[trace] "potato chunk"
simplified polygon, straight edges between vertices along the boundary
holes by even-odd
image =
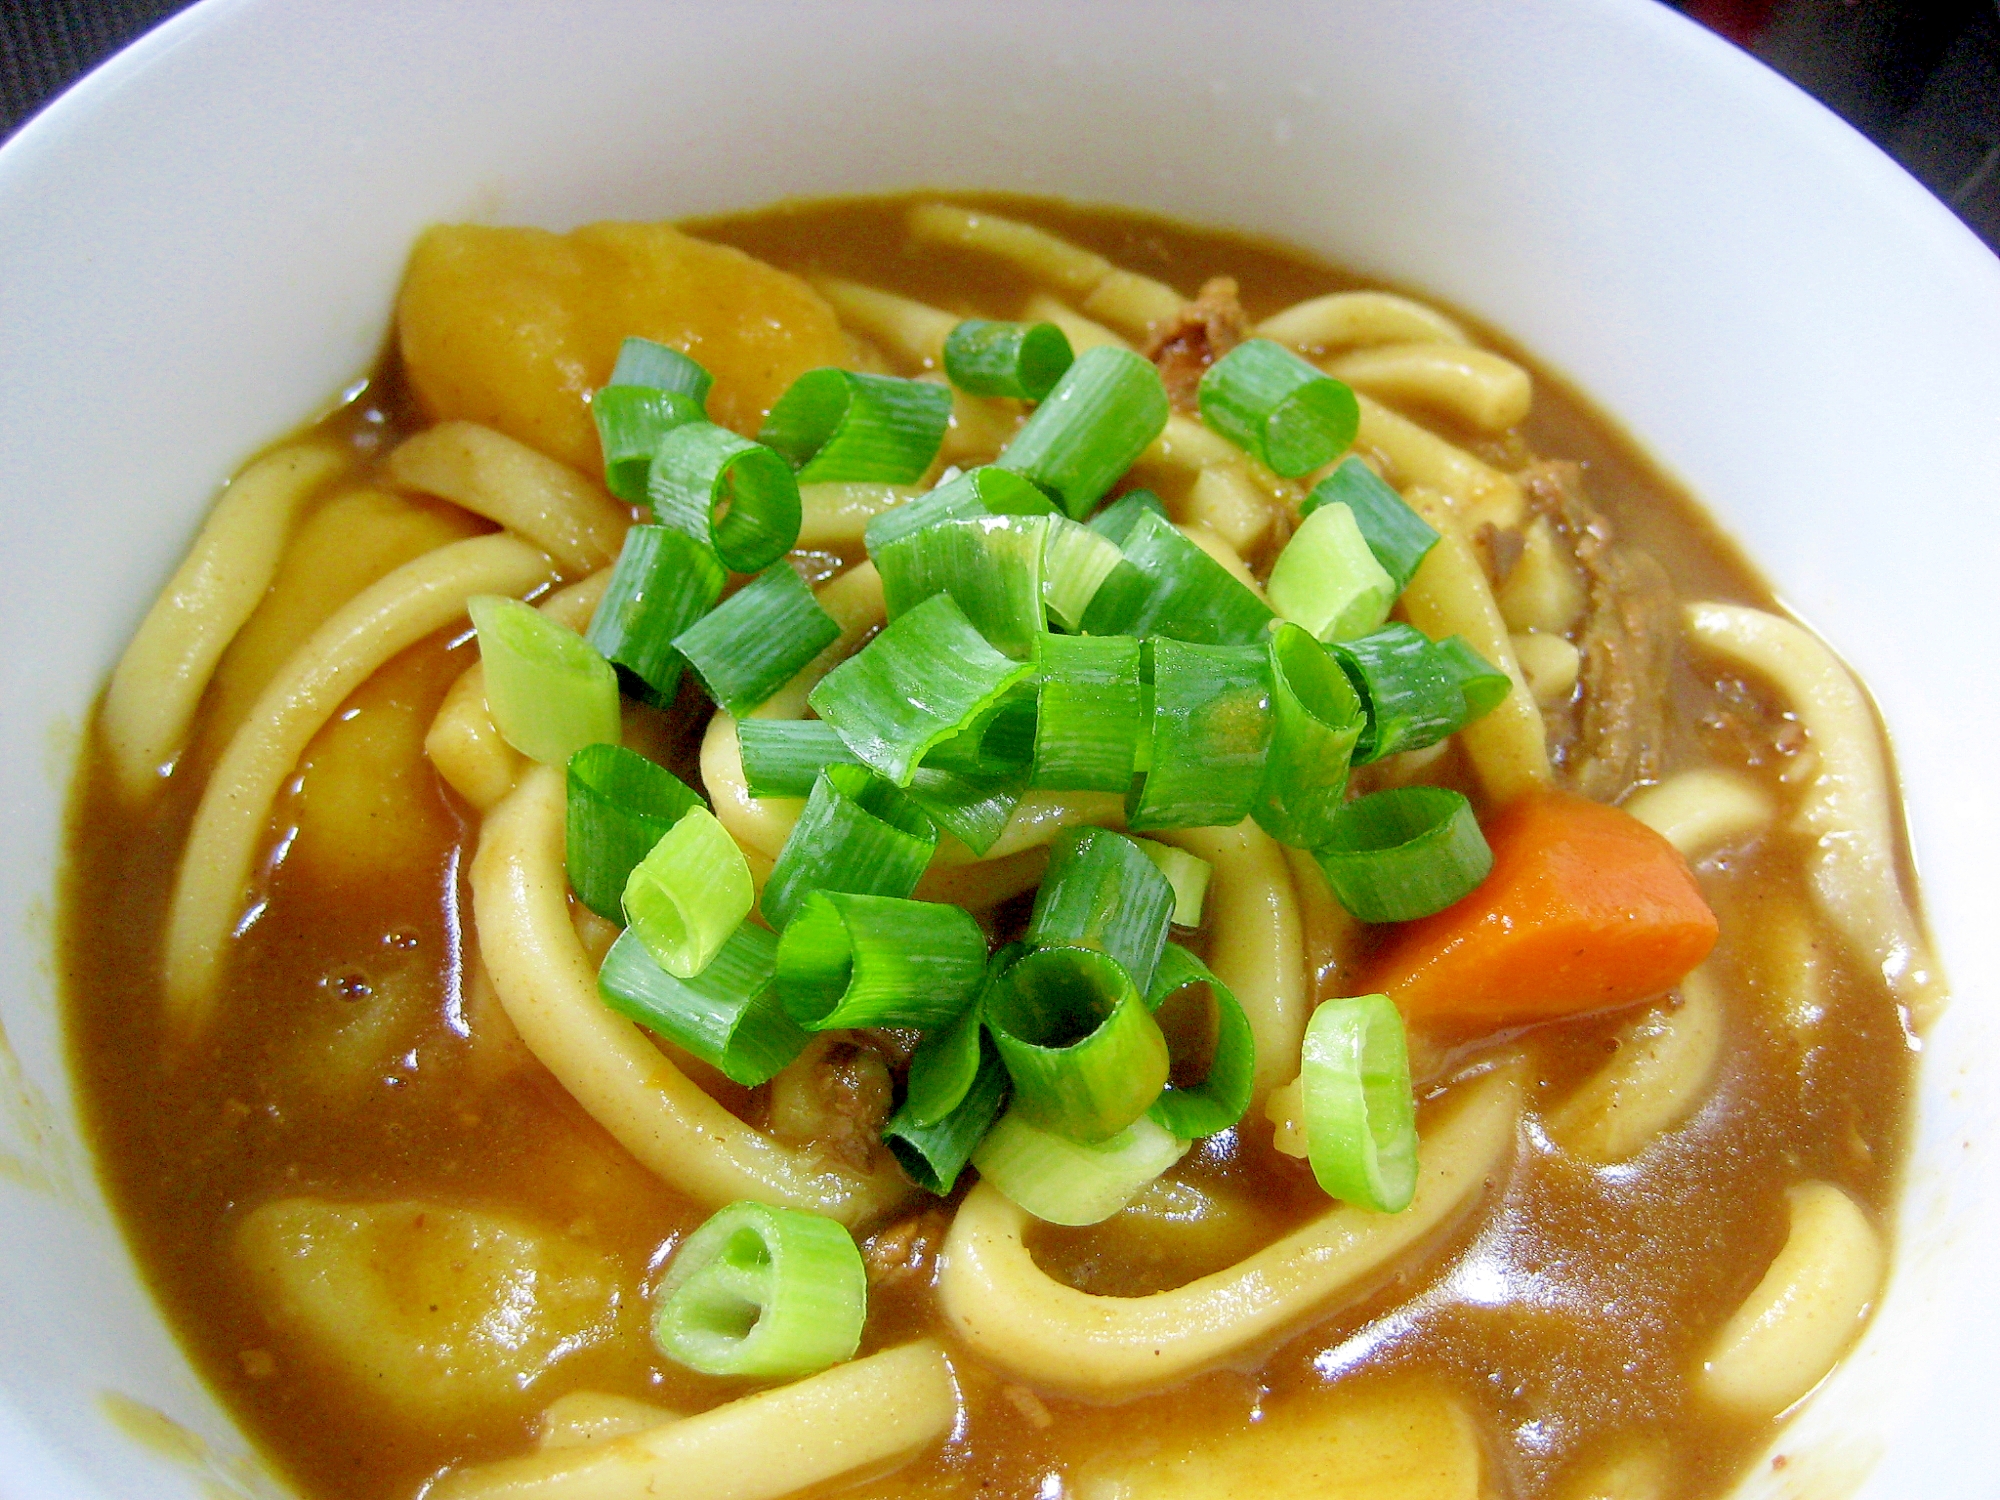
[[[363,1204],[290,1197],[264,1204],[245,1219],[237,1232],[236,1251],[266,1317],[298,1356],[329,1365],[413,1423],[458,1419],[495,1405],[533,1406],[536,1382],[567,1356],[615,1337],[629,1310],[617,1264],[596,1250],[498,1214],[413,1201]]]
[[[454,225],[433,227],[418,240],[409,264],[398,310],[400,348],[415,394],[433,420],[461,418],[491,426],[591,475],[600,470],[601,454],[586,397],[609,378],[622,338],[636,334],[681,348],[716,377],[707,405],[711,419],[752,436],[771,405],[797,375],[812,367],[850,364],[849,348],[830,307],[804,283],[732,248],[706,243],[665,224],[599,223],[560,235],[538,229]]]

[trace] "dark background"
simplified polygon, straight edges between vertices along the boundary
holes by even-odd
[[[1891,153],[1996,249],[2000,249],[2000,0],[1664,0],[1738,44],[1807,89]],[[0,137],[9,134],[47,100],[98,61],[185,6],[190,0],[0,0]]]

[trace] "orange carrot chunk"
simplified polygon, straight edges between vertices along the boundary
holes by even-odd
[[[1490,875],[1472,893],[1445,911],[1396,927],[1374,958],[1360,992],[1387,992],[1407,1017],[1464,1032],[1610,1010],[1668,991],[1709,954],[1717,938],[1718,924],[1681,855],[1664,838],[1622,810],[1556,791],[1522,796],[1497,813],[1483,828],[1495,858]]]

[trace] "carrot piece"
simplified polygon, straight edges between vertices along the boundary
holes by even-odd
[[[1667,991],[1707,956],[1717,939],[1718,925],[1680,854],[1665,839],[1622,810],[1561,792],[1535,792],[1513,800],[1484,826],[1495,859],[1490,875],[1473,893],[1440,913],[1399,926],[1372,960],[1360,992],[1387,992],[1410,1020],[1430,1020],[1455,1030],[1494,1028],[1617,1008]]]

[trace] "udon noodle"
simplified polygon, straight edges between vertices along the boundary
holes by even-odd
[[[696,227],[601,225],[574,232],[434,229],[414,252],[390,354],[360,397],[236,476],[110,678],[75,802],[65,958],[78,1066],[126,1226],[195,1359],[303,1494],[325,1497],[752,1500],[831,1488],[872,1496],[1127,1497],[1293,1494],[1663,1500],[1720,1494],[1856,1338],[1881,1288],[1905,1123],[1909,1039],[1944,999],[1915,905],[1885,744],[1860,685],[1577,398],[1464,319],[1269,247],[1104,210],[919,199],[793,207]],[[1317,860],[1251,821],[1156,834],[1208,870],[1199,925],[1176,934],[1240,1003],[1254,1047],[1246,1112],[1090,1226],[1046,1224],[973,1169],[943,1197],[919,1188],[880,1140],[907,1086],[914,1032],[827,1030],[770,1080],[749,1087],[606,1005],[597,972],[618,930],[571,895],[563,770],[525,757],[500,729],[466,611],[476,595],[522,598],[571,631],[590,627],[636,511],[607,493],[587,398],[630,333],[686,350],[716,377],[708,417],[750,436],[795,376],[824,365],[940,382],[946,341],[967,316],[1053,322],[1074,349],[1123,348],[1157,360],[1175,407],[1117,487],[1156,491],[1174,528],[1259,601],[1324,469],[1286,478],[1202,420],[1190,380],[1249,336],[1279,343],[1356,391],[1355,455],[1438,534],[1396,610],[1432,641],[1458,636],[1505,679],[1498,705],[1441,741],[1355,769],[1354,789],[1455,788],[1486,820],[1560,789],[1621,807],[1685,862],[1721,930],[1713,953],[1664,991],[1543,1021],[1410,1016],[1418,1165],[1412,1202],[1395,1214],[1327,1197],[1310,1169],[1301,1047],[1317,1009],[1382,972],[1388,938],[1343,910]],[[916,480],[804,483],[793,565],[830,619],[830,643],[741,720],[685,682],[673,702],[624,703],[624,741],[697,787],[761,890],[806,804],[751,792],[745,724],[798,720],[892,615],[866,528],[1007,447],[1029,405],[956,389],[936,459]],[[645,1307],[695,1225],[740,1199],[837,1220],[861,1248],[870,1288],[858,1357],[779,1383],[697,1374],[654,1348]],[[1080,828],[1125,826],[1121,794],[1029,790],[986,848],[943,836],[913,895],[969,910],[995,947],[1021,934],[1033,893]]]

